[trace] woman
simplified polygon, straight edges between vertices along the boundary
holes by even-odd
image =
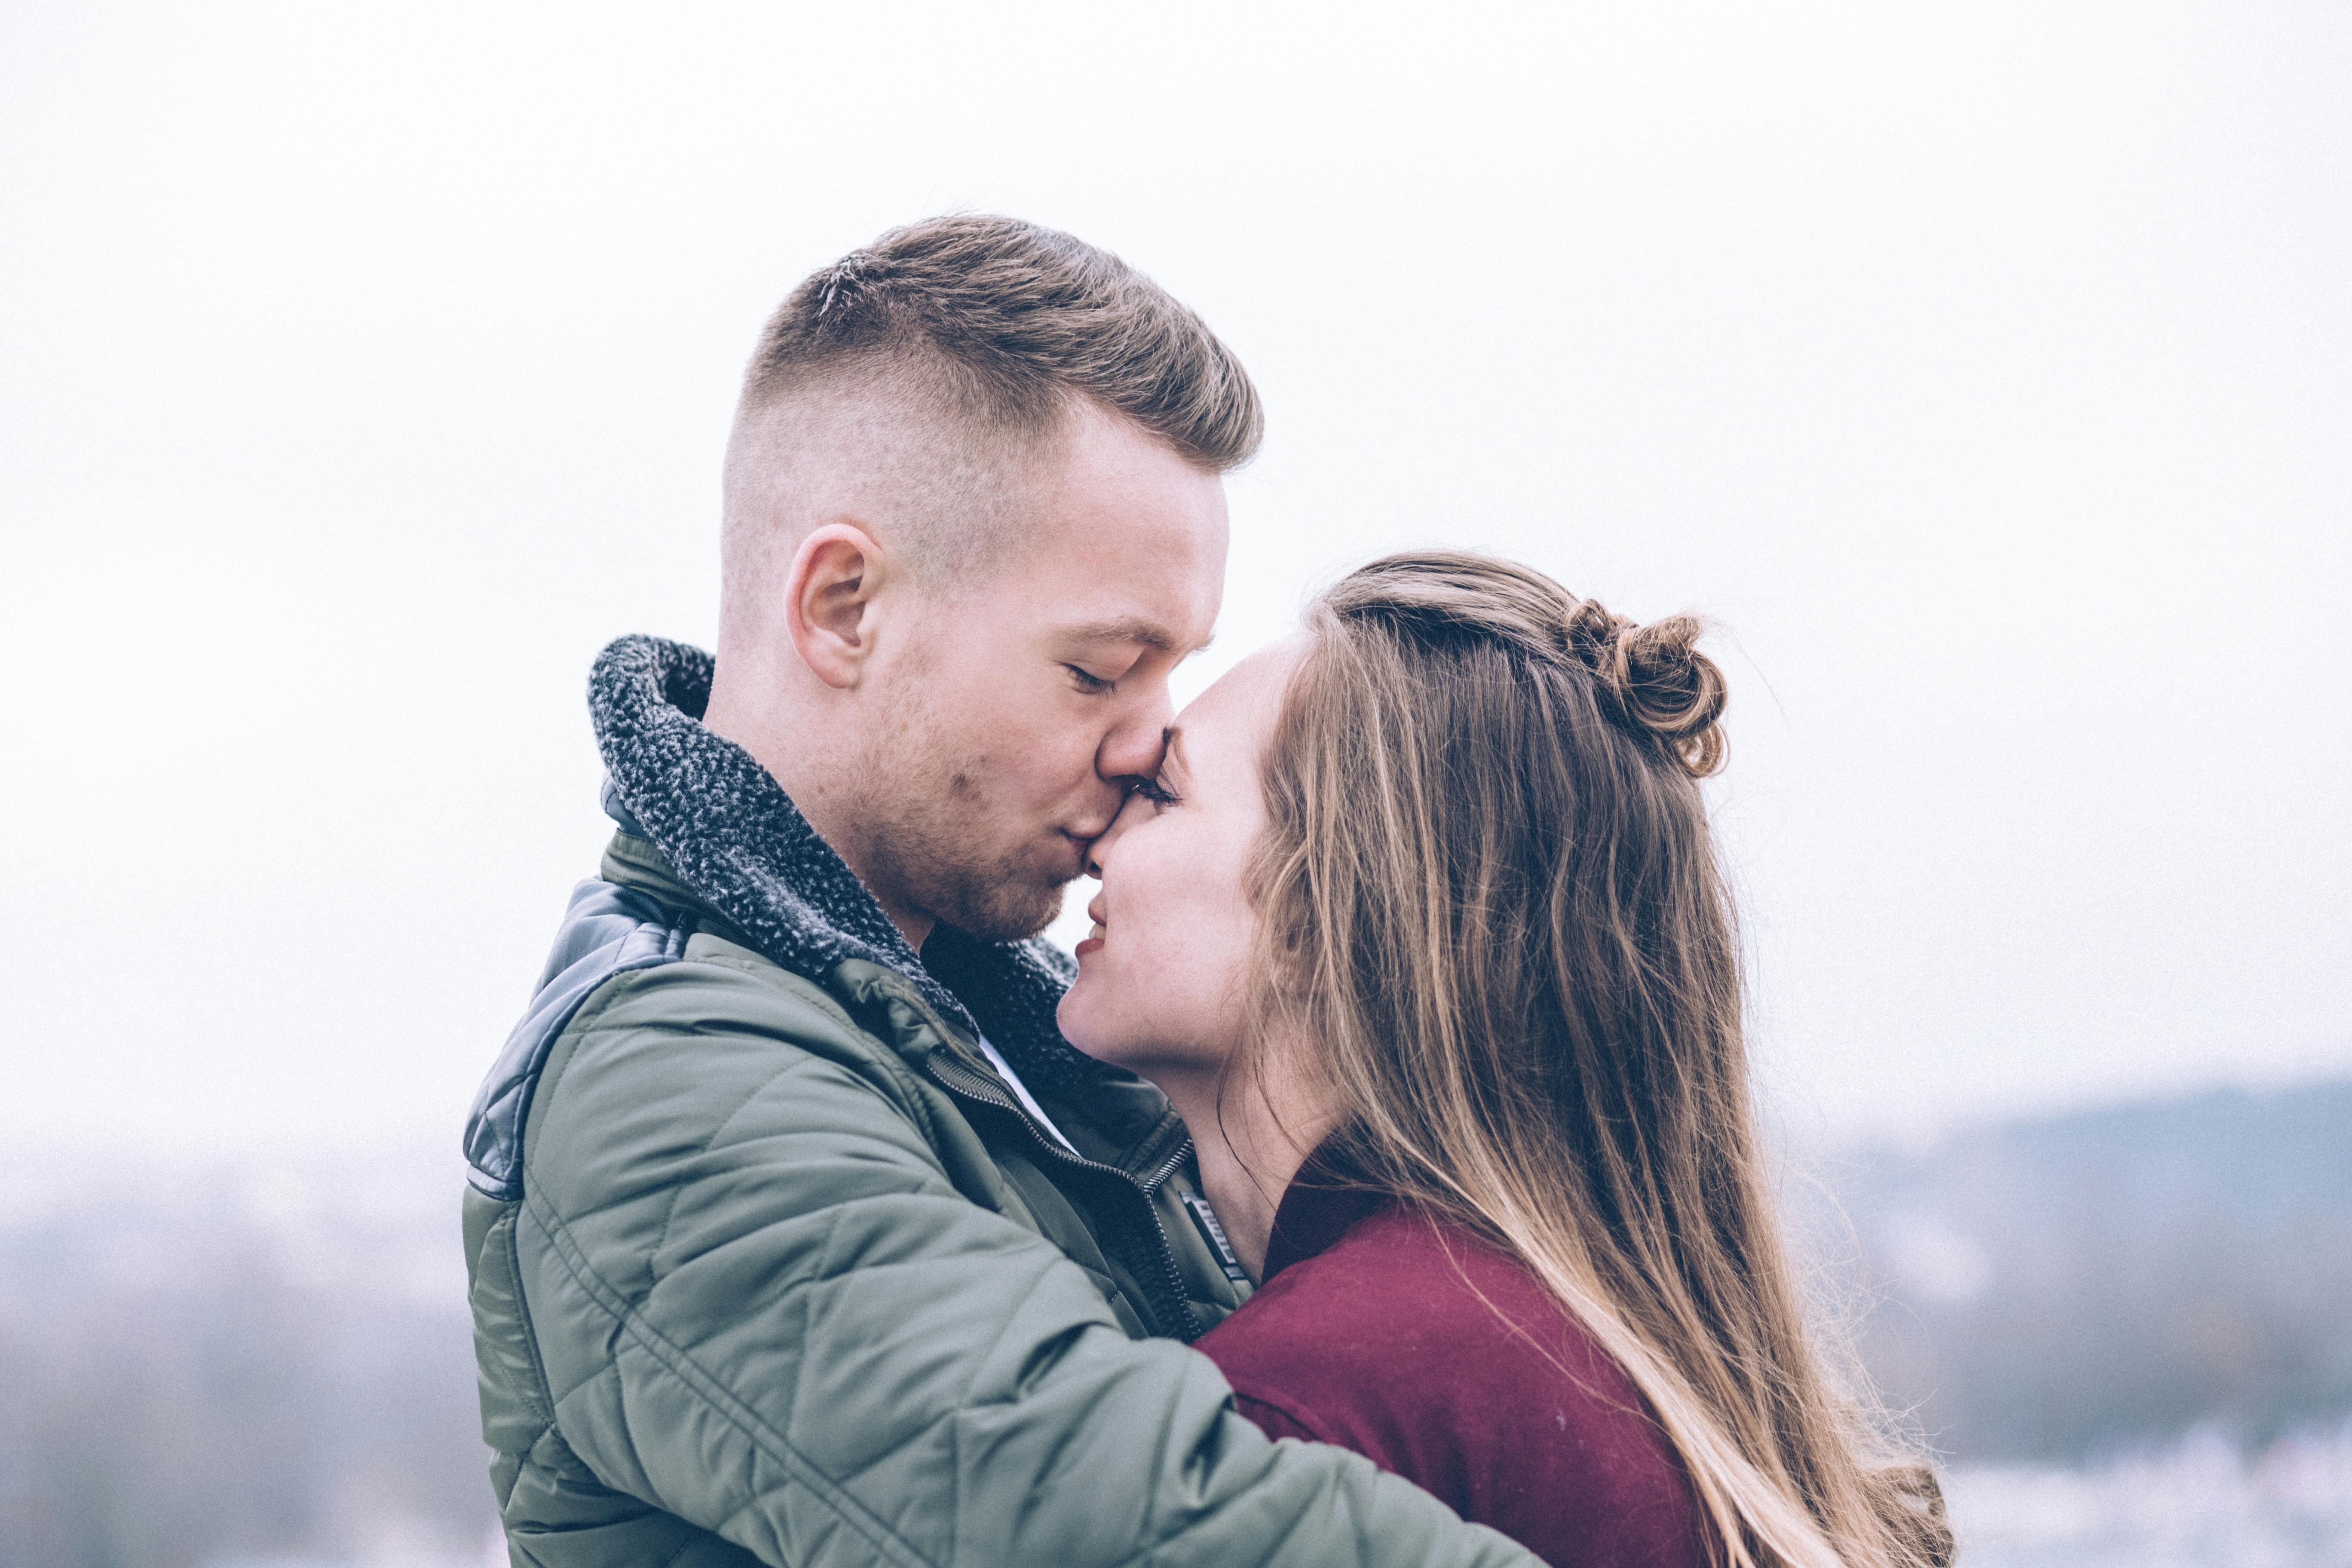
[[[1881,1459],[1811,1347],[1759,1167],[1741,1041],[1737,944],[1696,782],[1720,765],[1724,683],[1684,617],[1637,627],[1523,566],[1475,554],[1392,555],[1353,573],[1313,606],[1305,635],[1247,659],[1184,712],[1159,777],[1141,785],[1094,853],[1102,885],[1061,1023],[1073,1044],[1158,1082],[1192,1127],[1206,1189],[1257,1296],[1200,1342],[1268,1432],[1354,1447],[1558,1564],[1905,1567],[1948,1561],[1951,1542],[1925,1466]]]

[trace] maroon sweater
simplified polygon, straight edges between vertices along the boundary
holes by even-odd
[[[1357,1450],[1443,1500],[1465,1518],[1509,1534],[1556,1568],[1699,1568],[1713,1558],[1687,1479],[1628,1377],[1521,1263],[1465,1232],[1406,1212],[1380,1194],[1316,1185],[1305,1172],[1286,1193],[1276,1216],[1263,1287],[1244,1307],[1196,1342],[1234,1384],[1240,1410],[1272,1436],[1328,1442]]]

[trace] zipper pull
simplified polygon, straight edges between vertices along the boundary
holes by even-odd
[[[1212,1206],[1205,1198],[1191,1192],[1179,1189],[1177,1194],[1190,1214],[1196,1227],[1211,1248],[1226,1278],[1234,1284],[1246,1286],[1251,1283]]]

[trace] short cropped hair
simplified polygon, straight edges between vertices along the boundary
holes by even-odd
[[[1263,438],[1263,414],[1255,388],[1238,361],[1192,311],[1116,257],[1058,230],[998,215],[953,215],[899,227],[805,279],[770,319],[747,371],[741,406],[757,411],[806,384],[864,371],[911,370],[951,398],[961,415],[992,437],[1042,437],[1059,426],[1074,396],[1088,399],[1155,436],[1198,469],[1219,474],[1248,461]]]

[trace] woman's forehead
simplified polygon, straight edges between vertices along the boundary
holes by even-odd
[[[1213,754],[1224,760],[1253,759],[1271,731],[1289,681],[1310,644],[1303,632],[1282,639],[1249,654],[1185,708],[1170,736],[1169,757],[1180,766],[1199,767]]]

